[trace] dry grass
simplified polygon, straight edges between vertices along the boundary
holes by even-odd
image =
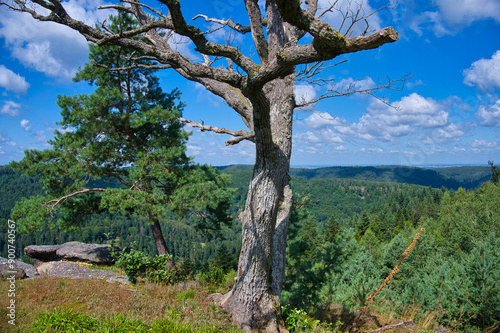
[[[410,320],[414,321],[411,325],[407,325],[400,327],[393,332],[418,332],[431,331],[440,325],[439,321],[443,314],[437,310],[433,311],[428,311],[423,309],[419,306],[413,305],[407,305],[402,312],[396,312],[395,309],[400,306],[389,300],[380,300],[379,302],[375,302],[365,309],[367,314],[375,313],[382,326],[397,323],[403,321],[405,322]]]
[[[71,310],[86,314],[98,319],[111,317],[115,315],[123,315],[130,319],[137,319],[148,325],[156,320],[167,317],[179,322],[188,323],[194,327],[202,327],[206,325],[215,326],[222,331],[237,331],[231,324],[229,316],[207,299],[208,294],[214,291],[215,287],[201,286],[195,282],[186,285],[166,286],[151,284],[140,284],[133,290],[123,286],[99,280],[89,280],[58,278],[40,278],[16,281],[16,327],[7,323],[7,307],[9,302],[7,281],[0,281],[0,332],[32,332],[32,325],[40,313],[52,312],[56,309]]]

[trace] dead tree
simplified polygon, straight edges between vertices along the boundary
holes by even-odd
[[[245,208],[240,217],[243,226],[242,244],[237,273],[237,280],[232,290],[220,302],[232,315],[234,321],[247,330],[260,330],[276,332],[285,330],[280,315],[280,298],[284,275],[286,240],[292,203],[289,171],[292,146],[292,127],[294,108],[313,102],[297,102],[294,95],[294,85],[299,76],[310,81],[327,62],[341,55],[375,48],[398,39],[398,33],[390,26],[377,31],[369,31],[368,26],[357,36],[352,36],[354,24],[368,22],[369,14],[365,15],[362,8],[352,4],[343,14],[342,27],[337,30],[321,19],[326,12],[339,10],[335,0],[329,8],[318,8],[318,0],[298,1],[266,0],[262,9],[256,0],[244,0],[250,26],[203,15],[196,16],[194,21],[198,26],[189,24],[183,14],[181,5],[189,2],[174,0],[159,0],[158,5],[164,5],[168,11],[133,0],[121,0],[121,4],[102,6],[133,15],[140,23],[140,28],[113,34],[102,21],[100,28],[94,28],[72,18],[59,0],[3,0],[2,5],[14,10],[28,13],[38,21],[50,21],[65,25],[79,32],[89,41],[99,45],[112,44],[135,48],[138,60],[146,58],[156,62],[155,68],[170,68],[185,78],[203,85],[207,90],[220,97],[241,116],[248,129],[234,131],[198,123],[190,122],[194,127],[235,136],[225,144],[235,144],[244,140],[255,142],[256,158]],[[240,47],[225,43],[218,44],[210,41],[207,35],[220,28],[230,30],[234,34],[250,34],[257,57],[249,53],[245,55]],[[175,37],[189,39],[202,60],[192,60],[178,52],[170,40]],[[328,89],[320,98],[350,94],[358,90],[353,85],[344,89]],[[390,81],[376,88],[394,86],[395,81]],[[208,30],[201,29],[208,21],[212,27]],[[372,93],[373,89],[367,89],[361,93]],[[226,65],[219,66],[223,59]]]

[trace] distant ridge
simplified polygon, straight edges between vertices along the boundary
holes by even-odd
[[[491,176],[491,169],[487,166],[470,166],[430,167],[386,166],[336,166],[334,167],[304,168],[292,168],[290,173],[293,178],[300,178],[304,180],[317,179],[340,178],[385,182],[392,182],[412,184],[437,188],[443,187],[456,190],[461,187],[468,189],[476,189],[489,180]],[[215,167],[222,171],[238,170],[252,172],[253,165],[231,165]]]

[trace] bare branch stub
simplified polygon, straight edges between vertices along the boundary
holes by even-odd
[[[91,188],[89,189],[83,189],[69,194],[60,198],[51,200],[43,203],[47,206],[47,209],[52,213],[53,209],[63,202],[72,197],[76,196],[80,194],[92,192],[104,192],[107,190],[103,188]]]
[[[228,134],[237,138],[230,140],[226,141],[226,145],[233,145],[238,143],[244,140],[254,141],[254,134],[249,132],[245,130],[233,131],[228,129],[216,127],[215,126],[205,125],[203,121],[201,123],[197,123],[191,120],[188,120],[183,118],[179,118],[179,121],[188,124],[193,127],[199,128],[201,132],[208,131],[216,133]]]

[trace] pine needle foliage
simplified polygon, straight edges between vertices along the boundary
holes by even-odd
[[[186,104],[180,100],[181,92],[177,89],[164,93],[148,59],[133,62],[131,58],[135,51],[126,47],[90,45],[89,61],[76,75],[73,80],[86,82],[95,87],[94,93],[58,97],[62,118],[59,124],[63,130],[56,130],[54,139],[49,142],[53,147],[42,151],[26,150],[23,160],[10,164],[15,169],[39,177],[47,194],[18,201],[12,216],[18,223],[18,230],[26,232],[40,229],[45,223],[57,221],[58,225],[69,230],[80,225],[89,214],[106,212],[138,215],[147,217],[152,225],[168,211],[173,211],[182,216],[196,216],[199,229],[218,232],[223,224],[230,225],[229,209],[232,191],[227,188],[228,178],[219,174],[217,170],[206,165],[196,165],[186,154],[186,142],[189,136],[179,119]],[[111,17],[108,28],[116,33],[136,27],[138,23],[124,13]]]

